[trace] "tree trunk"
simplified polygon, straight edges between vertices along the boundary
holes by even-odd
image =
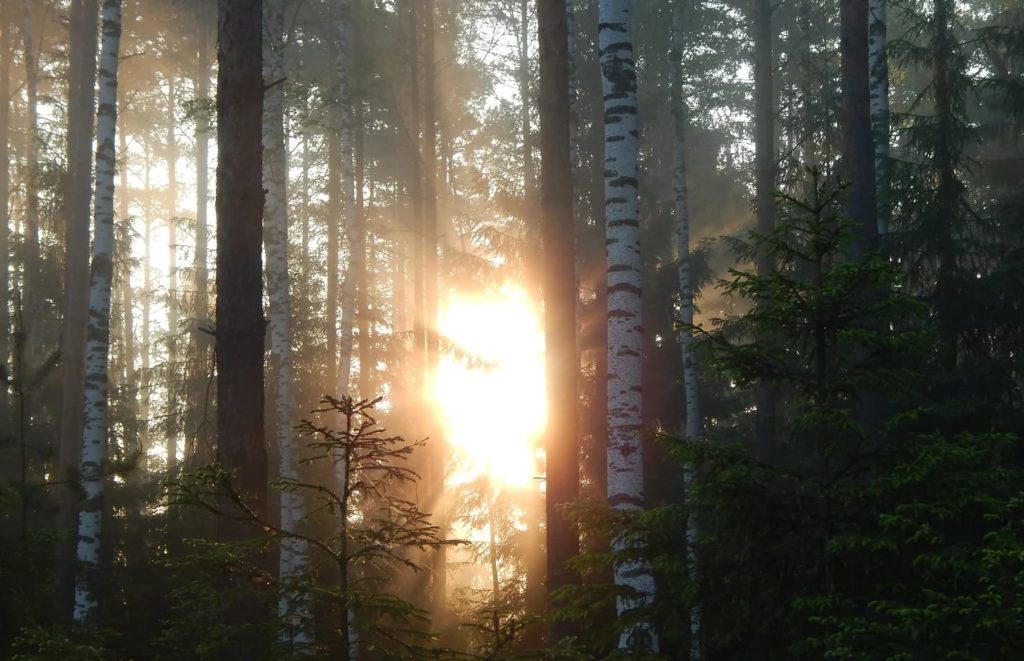
[[[870,112],[874,144],[874,164],[875,168],[878,232],[881,236],[888,231],[890,205],[889,200],[889,158],[890,126],[889,93],[889,72],[887,53],[887,25],[886,16],[887,0],[869,0],[868,52],[869,60],[870,92]]]
[[[25,333],[25,354],[30,363],[34,360],[38,341],[35,325],[42,313],[40,301],[41,295],[35,291],[41,268],[41,259],[39,237],[39,149],[41,142],[38,127],[38,65],[33,47],[32,0],[24,0],[22,38],[25,73],[27,128],[25,191],[25,254],[23,262],[22,303],[22,327]]]
[[[438,368],[440,343],[438,330],[439,310],[438,216],[437,173],[437,129],[436,112],[437,104],[435,42],[435,0],[423,0],[423,71],[424,75],[423,116],[423,225],[424,257],[423,264],[427,384],[431,382]],[[433,442],[429,454],[430,466],[425,484],[433,504],[432,522],[440,528],[442,538],[446,535],[446,504],[444,496],[444,480],[446,460],[446,446],[438,420],[432,414],[429,425]],[[442,545],[432,551],[432,599],[435,614],[443,626],[447,617],[447,548]]]
[[[673,67],[671,100],[674,132],[674,189],[675,193],[674,212],[678,262],[677,266],[680,297],[681,324],[679,338],[683,361],[683,376],[686,413],[685,436],[688,442],[697,442],[701,432],[701,425],[695,344],[691,327],[694,319],[694,296],[690,256],[690,225],[688,201],[685,136],[688,113],[684,87],[683,51],[685,46],[683,5],[680,0],[673,2],[671,56]],[[690,505],[686,531],[689,579],[695,583],[697,577],[696,541],[698,532],[695,508],[690,500],[695,467],[688,464],[683,471],[684,491]],[[701,656],[701,609],[697,604],[689,612],[690,642],[690,661],[698,661]]]
[[[284,16],[281,0],[265,0],[264,86],[265,90],[263,125],[263,177],[266,194],[264,210],[264,242],[267,261],[267,287],[270,317],[271,353],[274,370],[276,430],[279,479],[298,481],[298,450],[294,431],[295,409],[293,389],[291,312],[288,261],[288,216],[287,193],[288,164],[284,120]],[[306,594],[287,589],[289,583],[303,576],[309,570],[309,549],[306,540],[286,538],[281,540],[279,558],[279,577],[286,589],[279,599],[278,610],[281,626],[281,643],[304,650],[313,643],[310,600]],[[283,531],[295,532],[306,515],[303,493],[283,488],[280,494],[280,525]]]
[[[208,227],[210,110],[209,101],[210,56],[208,11],[203,4],[196,23],[199,34],[198,58],[195,79],[196,98],[201,105],[196,118],[195,145],[195,157],[197,178],[195,247],[193,261],[195,299],[194,304],[195,320],[192,327],[192,350],[195,354],[191,377],[189,402],[197,419],[191,436],[198,447],[185,447],[185,462],[203,458],[197,463],[204,463],[211,458],[209,433],[210,425],[206,419],[208,400],[208,383],[211,375],[210,354],[212,347],[211,336],[207,331],[210,326],[208,255],[209,231]]]
[[[608,501],[613,509],[622,511],[641,508],[644,500],[643,469],[643,450],[640,434],[642,419],[641,374],[643,339],[641,320],[641,270],[638,195],[638,135],[635,63],[633,45],[633,3],[629,0],[601,0],[599,7],[599,44],[604,102],[605,157],[604,162],[607,275],[608,379]],[[617,598],[617,611],[621,617],[634,608],[643,606],[653,597],[655,585],[649,567],[634,559],[616,564],[614,575],[615,585],[634,592],[632,596]],[[619,642],[620,648],[639,646],[657,650],[657,639],[649,624],[639,622],[623,629]],[[613,551],[627,551],[631,542],[620,537],[613,541]]]
[[[543,257],[546,354],[546,375],[549,409],[545,440],[547,460],[546,498],[547,540],[547,581],[549,608],[554,605],[553,592],[577,581],[567,561],[579,553],[579,540],[574,528],[561,512],[561,508],[577,499],[579,481],[578,442],[576,315],[577,294],[575,263],[572,170],[570,135],[568,26],[565,2],[537,2],[540,51],[541,196]],[[549,643],[555,643],[571,633],[573,628],[562,622],[552,623]]]
[[[753,0],[754,76],[754,104],[756,219],[757,232],[764,237],[771,234],[775,229],[776,211],[773,195],[775,190],[777,174],[774,123],[775,107],[773,87],[772,6],[770,0]],[[775,423],[776,395],[771,383],[760,382],[756,388],[755,448],[758,459],[766,463],[774,463],[776,456],[776,436]],[[765,275],[774,270],[773,261],[766,246],[760,246],[756,256],[756,266],[758,274]]]
[[[234,486],[250,499],[250,507],[261,515],[265,514],[267,465],[264,431],[263,349],[265,322],[262,309],[262,269],[261,260],[263,193],[261,172],[263,91],[262,70],[262,4],[260,0],[220,0],[217,107],[218,149],[216,205],[217,211],[217,292],[216,304],[218,461],[223,468],[234,473]],[[221,517],[218,522],[221,541],[250,539],[259,533],[253,525]],[[258,607],[230,608],[230,616],[243,622],[261,619]]]
[[[84,498],[79,515],[77,553],[79,572],[76,577],[73,619],[76,624],[92,623],[98,603],[95,594],[101,540],[102,498],[107,437],[107,398],[110,316],[114,241],[113,210],[119,43],[121,34],[121,0],[104,0],[102,16],[102,49],[99,71],[99,98],[96,129],[97,135],[94,238],[90,279],[89,316],[86,349],[83,432],[81,450],[81,475]]]
[[[339,129],[341,156],[342,197],[345,210],[345,231],[348,241],[348,258],[341,290],[341,325],[339,333],[339,368],[337,374],[337,391],[339,395],[351,395],[350,389],[357,273],[361,270],[366,251],[363,237],[359,236],[357,219],[359,212],[355,204],[355,186],[353,109],[356,102],[353,92],[353,78],[351,62],[353,37],[356,31],[352,23],[352,3],[358,0],[340,0],[338,8],[336,76],[338,84]]]
[[[10,84],[13,43],[12,38],[13,27],[9,10],[9,3],[4,3],[0,8],[0,365],[7,369],[10,356],[9,338],[11,333],[9,310],[11,288],[9,277],[10,253],[10,168],[11,160],[10,137],[10,115],[11,93]],[[0,387],[0,416],[6,417],[8,410],[8,387]]]
[[[166,456],[166,465],[169,473],[175,469],[177,462],[180,406],[178,400],[178,332],[179,302],[177,260],[177,191],[176,162],[178,153],[175,132],[176,83],[173,68],[168,74],[166,153],[166,163],[168,179],[167,200],[166,204],[168,237],[168,279],[166,303],[167,309],[167,338],[168,358],[167,363]]]
[[[66,534],[56,543],[56,567],[53,611],[57,621],[66,621],[73,597],[75,544],[73,535],[77,514],[77,490],[71,481],[80,463],[86,332],[89,309],[89,249],[90,191],[92,180],[92,145],[94,128],[98,5],[96,0],[74,0],[71,8],[69,50],[72,55],[69,65],[67,156],[68,169],[64,193],[65,216],[64,319],[61,349],[63,386],[61,424],[57,460],[62,481],[57,491],[57,528]]]
[[[868,0],[843,0],[840,4],[840,38],[842,93],[841,116],[843,140],[843,157],[846,177],[850,183],[847,214],[856,224],[857,239],[854,249],[859,256],[873,250],[877,243],[878,230],[873,142],[869,95]]]

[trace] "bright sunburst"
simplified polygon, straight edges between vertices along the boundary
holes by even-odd
[[[440,333],[452,347],[440,360],[433,388],[433,396],[449,443],[459,456],[463,466],[455,475],[456,481],[465,481],[486,473],[496,484],[523,487],[537,474],[535,442],[546,421],[546,402],[544,378],[544,342],[542,328],[537,312],[522,289],[514,286],[506,286],[487,296],[451,295],[441,314]]]

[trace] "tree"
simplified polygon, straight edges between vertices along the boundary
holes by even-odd
[[[862,253],[873,250],[877,245],[878,227],[876,199],[875,154],[871,121],[869,89],[868,0],[843,0],[840,6],[841,30],[840,47],[842,58],[842,102],[841,125],[843,136],[843,164],[849,181],[848,216],[858,223],[860,239],[854,248]]]
[[[42,312],[40,293],[36,291],[42,267],[39,231],[40,204],[39,189],[39,150],[40,144],[38,108],[38,54],[33,46],[33,3],[29,0],[23,0],[22,44],[25,73],[27,128],[25,175],[25,218],[26,246],[21,297],[24,307],[24,317],[31,329]],[[32,329],[28,332],[26,338],[26,350],[30,361],[36,358],[38,338]]]
[[[63,394],[58,462],[65,482],[58,493],[58,527],[67,533],[56,544],[57,580],[54,591],[54,613],[65,619],[70,610],[74,579],[74,539],[71,533],[76,524],[77,504],[72,480],[80,461],[86,332],[89,308],[89,248],[90,184],[92,180],[91,154],[95,100],[97,32],[97,0],[76,0],[72,3],[69,33],[70,69],[68,79],[68,96],[67,175],[64,194],[65,215],[64,322],[61,350],[63,379]]]
[[[217,105],[218,151],[216,205],[217,211],[217,279],[216,322],[218,461],[224,469],[234,473],[238,488],[251,499],[250,506],[256,512],[265,513],[267,461],[264,434],[263,348],[265,323],[262,307],[262,217],[264,201],[261,169],[263,90],[262,67],[262,2],[258,0],[220,0]],[[254,531],[244,524],[222,518],[219,533],[223,541],[250,539]]]
[[[878,234],[885,234],[888,230],[890,205],[889,198],[890,183],[889,179],[890,125],[889,90],[889,68],[887,50],[887,20],[886,16],[887,0],[869,0],[868,48],[870,85],[870,114],[873,134],[878,228]]]
[[[775,191],[777,174],[775,147],[775,111],[773,75],[774,63],[772,44],[773,37],[772,16],[773,8],[770,0],[752,0],[754,91],[755,193],[756,225],[759,235],[769,235],[775,227],[776,213],[773,195]],[[756,395],[756,421],[755,442],[760,460],[771,463],[775,459],[776,445],[774,422],[776,414],[776,394],[771,383],[765,382],[758,385]],[[772,268],[772,260],[762,246],[762,250],[755,254],[759,274],[768,275]]]
[[[633,52],[632,0],[601,0],[599,11],[602,88],[604,93],[605,177],[605,220],[607,249],[608,405],[608,474],[607,497],[612,508],[618,510],[636,509],[643,506],[643,452],[640,435],[641,417],[641,355],[643,344],[641,320],[640,229],[637,189],[638,137],[635,62]],[[615,583],[628,592],[616,601],[619,617],[650,599],[654,592],[653,576],[640,561],[630,559],[615,567]],[[641,623],[624,631],[619,646],[657,649],[657,641],[649,627]],[[620,537],[613,541],[613,549],[621,551],[630,542]]]
[[[365,254],[363,237],[357,235],[357,218],[360,212],[356,207],[354,155],[354,142],[353,111],[356,100],[353,93],[352,42],[355,31],[352,22],[352,3],[359,0],[341,0],[338,6],[336,75],[338,87],[339,133],[341,160],[341,183],[345,222],[345,234],[348,238],[349,254],[341,289],[341,325],[339,335],[340,362],[337,377],[337,388],[339,393],[348,394],[350,390],[351,368],[353,353],[353,330],[356,298],[357,274],[361,269]]]
[[[674,138],[674,187],[675,195],[674,210],[678,263],[677,267],[680,298],[680,317],[679,339],[683,357],[683,373],[686,414],[685,438],[691,443],[697,441],[701,432],[701,426],[695,345],[692,327],[694,320],[694,292],[691,262],[689,207],[686,174],[686,141],[687,104],[684,86],[683,55],[685,43],[683,5],[677,0],[672,7],[672,45],[671,58],[673,62],[672,103]],[[700,657],[700,608],[696,606],[690,609],[691,661],[697,661]],[[692,581],[696,578],[697,559],[695,549],[697,537],[697,520],[694,512],[687,520],[687,539]],[[690,497],[694,470],[689,466],[684,469],[684,481],[687,497]]]
[[[90,278],[89,321],[87,333],[84,400],[84,418],[81,455],[82,486],[85,498],[79,513],[77,555],[79,570],[76,577],[73,619],[78,624],[88,623],[94,618],[97,605],[94,585],[99,564],[104,468],[108,430],[107,413],[111,291],[113,274],[115,142],[117,114],[118,60],[121,32],[121,0],[104,0],[102,11],[102,47],[99,71],[99,90],[96,128],[97,138],[93,253]]]
[[[293,426],[295,409],[293,379],[290,279],[288,267],[288,170],[284,122],[284,15],[281,0],[265,0],[264,86],[265,92],[263,127],[263,177],[266,194],[264,213],[264,242],[267,259],[267,286],[270,309],[271,352],[274,371],[276,434],[278,457],[278,474],[282,480],[298,480],[298,453]],[[303,649],[312,643],[309,596],[292,591],[284,591],[279,601],[278,615],[282,623],[282,642]],[[297,538],[285,537],[281,539],[278,576],[286,584],[305,576],[310,564],[308,542]],[[286,489],[280,493],[280,527],[287,533],[294,533],[306,513],[303,495]]]
[[[572,170],[570,155],[569,77],[568,28],[565,2],[539,2],[537,6],[540,50],[541,195],[545,330],[546,346],[545,360],[549,412],[545,434],[546,476],[547,587],[550,605],[556,591],[575,581],[567,561],[579,552],[579,539],[576,531],[561,510],[577,498],[579,481],[577,434],[577,382],[576,317],[577,295],[575,259]],[[554,643],[572,632],[556,620],[552,626],[549,642]]]

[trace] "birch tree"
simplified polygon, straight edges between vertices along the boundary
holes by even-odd
[[[93,618],[98,603],[92,586],[99,566],[102,512],[101,501],[107,438],[107,396],[111,294],[113,267],[114,230],[113,226],[118,57],[121,32],[121,0],[104,0],[102,11],[102,45],[99,72],[99,92],[96,130],[97,134],[96,173],[94,212],[94,236],[90,282],[89,324],[87,332],[81,474],[84,499],[79,515],[77,557],[79,565],[75,583],[74,621],[79,624],[89,623]]]
[[[293,427],[294,412],[290,284],[288,266],[287,154],[284,127],[284,16],[281,0],[264,0],[264,56],[263,73],[265,92],[263,119],[263,180],[266,193],[264,205],[264,230],[272,362],[274,371],[276,428],[279,479],[298,482],[296,439]],[[286,590],[279,599],[278,614],[282,624],[281,642],[303,648],[312,644],[310,602],[308,595]],[[309,545],[305,539],[286,535],[281,538],[279,560],[279,577],[286,586],[307,572],[309,565]],[[306,511],[302,494],[290,489],[282,489],[280,495],[280,527],[287,533],[296,533]]]
[[[694,337],[691,327],[694,319],[694,294],[690,255],[690,226],[688,200],[685,133],[688,113],[684,85],[685,79],[683,66],[684,38],[684,9],[681,0],[675,0],[672,7],[671,52],[673,71],[671,91],[674,137],[674,205],[675,229],[678,258],[677,266],[679,283],[681,324],[679,338],[683,361],[684,392],[686,412],[685,438],[689,442],[695,442],[700,434],[701,425]],[[686,536],[690,578],[695,580],[697,560],[695,549],[697,534],[696,513],[691,509],[687,522]],[[691,661],[697,661],[700,657],[701,612],[698,605],[690,610]],[[691,495],[694,474],[692,465],[684,467],[683,479],[687,498]]]
[[[643,505],[643,455],[640,433],[642,423],[641,375],[642,353],[640,233],[638,199],[638,135],[635,63],[633,45],[633,4],[631,0],[601,0],[599,7],[599,46],[604,104],[604,178],[607,275],[608,378],[607,382],[608,472],[607,497],[612,508],[621,511],[637,509]],[[631,610],[647,603],[653,596],[655,586],[649,567],[634,558],[615,565],[614,584],[627,590],[629,595],[617,597],[617,611],[621,617]],[[649,625],[636,624],[621,631],[620,648],[639,646],[657,648],[657,640]],[[613,541],[613,551],[626,551],[630,543],[620,537]]]

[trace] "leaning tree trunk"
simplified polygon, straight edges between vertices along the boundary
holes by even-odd
[[[681,323],[679,337],[683,361],[683,373],[686,414],[685,436],[688,442],[695,443],[700,434],[701,424],[694,336],[691,328],[694,318],[694,293],[691,269],[690,248],[690,224],[688,202],[685,131],[688,113],[685,97],[683,59],[684,45],[684,18],[682,1],[676,0],[672,8],[672,53],[673,73],[671,99],[674,133],[674,184],[675,196],[674,209],[678,262],[677,266],[680,297]],[[683,471],[684,491],[690,505],[686,531],[688,568],[691,581],[697,579],[697,558],[696,554],[697,524],[696,512],[691,499],[694,467],[688,464]],[[699,604],[691,608],[689,615],[690,637],[690,661],[700,660],[701,610]]]
[[[886,16],[887,0],[869,0],[868,52],[869,60],[870,92],[870,112],[874,144],[874,161],[876,182],[877,222],[879,235],[888,232],[890,206],[889,197],[889,155],[890,133],[889,88],[889,71],[887,53],[887,27]]]
[[[643,506],[643,451],[640,434],[642,422],[641,374],[643,339],[641,320],[641,272],[638,194],[638,134],[635,63],[633,45],[633,4],[631,0],[601,0],[599,8],[599,44],[604,102],[605,157],[604,161],[607,276],[608,379],[607,383],[608,473],[607,496],[612,508],[623,512]],[[615,565],[614,583],[631,594],[617,598],[617,610],[621,618],[635,608],[642,608],[652,599],[655,587],[650,568],[637,560],[626,560]],[[619,641],[620,649],[637,645],[657,649],[657,637],[649,623],[638,622],[623,629]],[[613,541],[613,551],[626,552],[633,543],[620,537]]]
[[[97,0],[75,0],[71,8],[69,47],[72,56],[69,64],[67,157],[68,169],[64,195],[65,214],[64,319],[61,349],[63,390],[58,462],[62,483],[57,492],[57,527],[67,533],[56,544],[56,565],[53,610],[59,621],[65,621],[70,610],[74,581],[75,538],[69,533],[76,527],[77,497],[72,478],[79,467],[82,432],[82,405],[84,394],[84,357],[89,308],[89,241],[92,140],[94,129],[97,35]]]
[[[298,481],[298,452],[294,430],[295,410],[293,389],[291,312],[288,261],[287,153],[284,126],[284,16],[281,0],[265,0],[264,84],[265,92],[263,123],[263,178],[266,195],[264,210],[264,242],[267,261],[267,288],[269,303],[272,364],[274,368],[276,429],[279,479]],[[308,595],[288,587],[309,570],[309,549],[306,540],[283,538],[280,543],[279,577],[285,588],[278,601],[282,644],[306,650],[313,642],[310,601]],[[280,526],[285,531],[296,532],[305,515],[303,493],[283,488],[280,494]]]
[[[100,540],[102,513],[102,493],[107,437],[107,412],[110,315],[114,238],[113,215],[119,43],[121,34],[121,0],[104,0],[102,15],[102,48],[99,72],[99,96],[98,100],[94,238],[90,282],[89,324],[87,333],[81,475],[84,498],[79,515],[77,557],[79,568],[75,583],[74,621],[78,624],[92,622],[98,604],[94,589],[99,566]]]
[[[563,514],[562,509],[577,499],[579,479],[577,421],[578,417],[576,319],[577,292],[575,266],[572,170],[570,133],[568,29],[566,3],[541,0],[537,4],[540,52],[541,194],[546,354],[546,380],[549,408],[546,436],[547,478],[546,482],[547,580],[549,608],[554,604],[553,592],[577,582],[567,562],[579,552],[579,540],[574,527]],[[552,623],[549,643],[554,643],[573,632],[566,622]]]

